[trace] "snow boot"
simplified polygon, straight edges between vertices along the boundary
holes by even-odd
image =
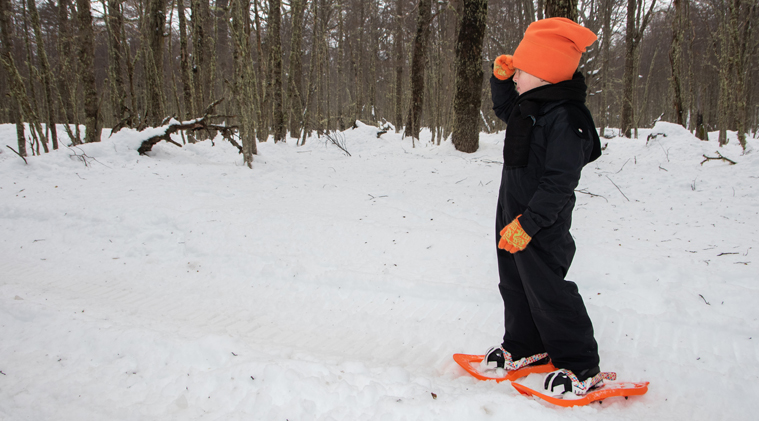
[[[480,365],[481,369],[497,369],[499,368],[511,371],[526,367],[532,365],[541,365],[546,364],[551,361],[547,353],[536,354],[532,356],[519,359],[516,361],[512,361],[512,355],[502,347],[491,347],[486,353]]]
[[[555,397],[560,397],[564,394],[570,392],[580,396],[584,395],[593,390],[603,386],[603,379],[610,379],[611,373],[605,373],[600,371],[599,367],[596,367],[580,371],[576,374],[569,370],[561,369],[550,373],[545,377],[544,384],[545,394]]]

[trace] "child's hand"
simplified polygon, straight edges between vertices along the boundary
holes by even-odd
[[[498,245],[499,248],[508,251],[513,254],[526,248],[527,244],[531,241],[531,237],[522,229],[518,219],[520,215],[500,231],[501,238]]]
[[[512,55],[502,55],[495,59],[493,73],[495,77],[501,80],[505,80],[511,77],[515,73],[515,69],[512,63]]]

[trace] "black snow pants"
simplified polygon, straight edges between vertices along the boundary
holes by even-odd
[[[574,251],[574,244],[561,250],[544,250],[538,241],[532,241],[523,251],[513,254],[501,249],[497,249],[498,266],[500,279],[499,288],[504,304],[505,333],[502,346],[511,353],[514,360],[540,353],[547,352],[555,366],[576,372],[599,366],[598,347],[594,337],[592,324],[576,284],[565,279]],[[496,222],[496,240],[500,239],[499,233],[505,224],[501,206],[498,205]]]

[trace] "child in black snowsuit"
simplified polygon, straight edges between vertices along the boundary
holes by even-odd
[[[496,59],[491,85],[493,108],[497,116],[507,123],[504,151],[504,165],[496,215],[497,253],[500,280],[499,289],[505,305],[505,332],[502,345],[489,350],[482,364],[513,370],[532,364],[546,364],[550,360],[559,370],[548,375],[545,381],[546,392],[555,396],[567,392],[582,394],[602,382],[597,345],[593,333],[593,327],[576,284],[565,279],[575,252],[575,245],[570,233],[571,218],[576,199],[573,191],[579,183],[582,168],[601,155],[600,142],[592,117],[585,104],[587,86],[581,73],[576,71],[582,52],[597,39],[593,32],[567,19],[552,18],[535,22],[529,26],[522,41],[512,56],[501,56]]]

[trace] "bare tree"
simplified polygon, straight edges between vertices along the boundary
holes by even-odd
[[[84,100],[85,122],[86,131],[85,142],[89,143],[94,142],[99,142],[101,137],[102,123],[99,117],[99,104],[95,78],[94,51],[94,34],[89,0],[77,0],[78,18],[79,25],[78,38],[78,53],[80,68],[81,81],[84,92]]]
[[[255,114],[254,110],[255,98],[254,92],[256,80],[251,53],[250,36],[251,32],[250,23],[250,0],[231,0],[230,4],[232,25],[234,65],[234,86],[233,93],[235,97],[239,114],[240,125],[239,132],[242,143],[244,163],[252,169],[253,156],[257,154],[255,126]]]
[[[274,142],[285,140],[284,109],[282,87],[282,59],[281,36],[280,32],[281,26],[281,5],[280,0],[269,0],[269,28],[270,58],[272,77],[272,121]]]
[[[58,149],[58,142],[56,126],[54,116],[55,113],[54,108],[55,103],[53,96],[54,84],[53,77],[45,48],[45,44],[35,0],[28,0],[27,4],[35,36],[35,41],[37,48],[37,56],[39,63],[39,69],[44,91],[47,130],[49,130],[53,149]]]
[[[211,40],[209,27],[210,13],[209,0],[191,0],[192,37],[193,43],[192,61],[193,77],[192,81],[194,85],[195,112],[202,110],[213,100],[211,88]]]
[[[11,29],[12,13],[10,0],[0,0],[0,41],[2,44],[2,50],[0,50],[0,58],[5,69],[8,74],[10,87],[10,115],[16,125],[17,131],[17,141],[18,149],[17,153],[22,157],[27,156],[26,145],[25,131],[21,109],[22,96],[24,91],[22,82],[13,58],[13,41]]]
[[[192,118],[196,116],[195,107],[193,101],[193,84],[190,69],[190,60],[188,46],[187,30],[186,17],[185,0],[177,0],[178,10],[179,33],[180,47],[180,77],[182,85],[185,112],[184,113],[185,118]]]
[[[625,60],[623,82],[623,96],[622,100],[621,129],[626,137],[631,137],[634,117],[633,112],[634,88],[637,72],[636,59],[640,42],[649,23],[657,0],[652,0],[648,9],[644,15],[644,4],[645,0],[628,0],[626,33],[625,38]]]
[[[350,91],[345,84],[345,48],[344,13],[344,7],[343,0],[337,0],[337,40],[338,48],[336,60],[338,85],[343,87],[338,87],[337,92],[337,121],[338,129],[342,131],[346,129],[344,110],[344,100],[346,93]]]
[[[416,33],[414,40],[411,73],[411,103],[409,109],[404,137],[410,136],[414,139],[419,139],[421,118],[424,101],[424,77],[427,57],[427,50],[430,32],[431,14],[431,0],[419,0]]]
[[[403,44],[404,40],[403,13],[403,6],[404,0],[396,0],[395,22],[396,26],[393,39],[394,44],[395,74],[394,118],[395,132],[399,131],[403,121],[402,112],[403,84],[403,71],[405,62]]]
[[[163,91],[163,74],[164,70],[163,61],[164,48],[163,48],[166,19],[166,0],[147,0],[147,9],[145,14],[144,33],[146,41],[143,49],[143,53],[146,105],[146,124],[153,126],[158,126],[165,116],[164,106],[165,102]]]
[[[303,36],[302,30],[305,0],[291,0],[292,25],[291,44],[289,56],[289,65],[287,91],[288,92],[290,133],[291,137],[299,138],[302,125],[303,101],[301,96],[302,88],[302,52],[301,48]]]
[[[672,71],[671,84],[673,105],[676,123],[684,126],[684,111],[682,90],[683,52],[682,47],[685,25],[684,13],[688,0],[673,0],[672,25],[672,41],[669,56]]]

